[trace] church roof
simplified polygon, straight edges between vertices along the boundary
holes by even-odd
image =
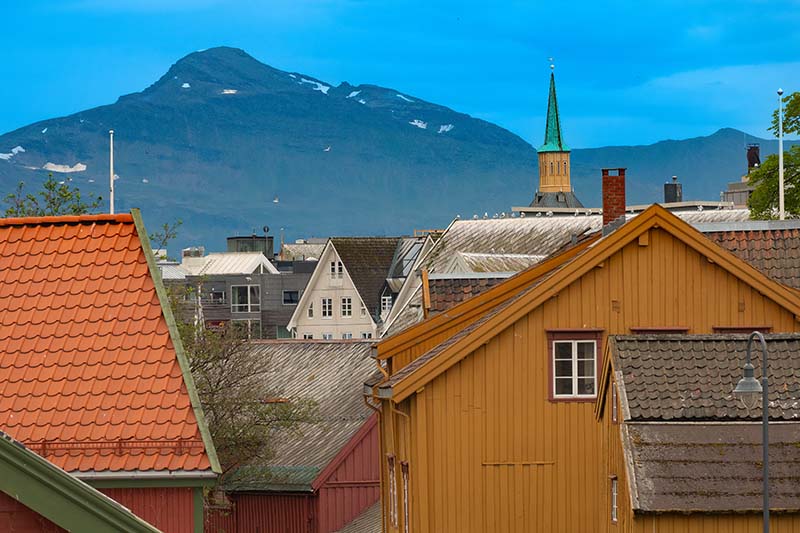
[[[563,152],[571,150],[564,142],[561,130],[557,101],[554,75],[551,71],[546,127],[544,143],[537,151],[540,152]]]

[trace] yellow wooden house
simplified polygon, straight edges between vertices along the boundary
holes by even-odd
[[[385,532],[585,532],[622,530],[623,520],[611,521],[610,467],[616,468],[618,497],[631,496],[618,487],[625,474],[620,437],[612,436],[597,402],[601,386],[613,382],[606,347],[609,336],[639,334],[716,334],[759,327],[787,334],[799,330],[800,302],[797,292],[769,278],[659,206],[653,206],[606,235],[595,234],[535,266],[446,311],[378,343],[377,356],[384,376],[367,387],[373,402],[380,402],[383,527]],[[685,526],[645,531],[736,531],[740,530],[696,528],[690,520]],[[743,514],[732,519],[754,524],[753,515]],[[800,531],[800,516],[789,514],[789,522]],[[617,511],[634,513],[635,504]]]

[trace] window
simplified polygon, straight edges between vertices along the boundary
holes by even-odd
[[[618,424],[618,407],[617,388],[615,384],[612,384],[611,389],[611,419],[613,424]]]
[[[309,318],[313,318],[314,316],[313,302],[311,302],[308,307],[307,310],[307,317]]]
[[[554,401],[591,401],[596,398],[597,388],[598,346],[602,338],[602,329],[584,329],[582,330],[548,330],[548,348],[551,356],[550,363],[550,399]]]
[[[410,519],[409,506],[409,464],[403,461],[401,464],[403,499],[403,527],[404,533],[409,533],[410,524],[409,523]]]
[[[372,333],[370,332],[362,332],[361,334],[361,338],[364,339],[371,339],[372,337]]]
[[[296,305],[299,301],[299,291],[283,291],[283,305]]]
[[[610,491],[611,489],[610,500],[610,517],[612,523],[617,523],[618,519],[618,481],[616,476],[611,476],[611,484]]]
[[[225,304],[225,297],[226,293],[222,290],[218,290],[212,289],[209,293],[208,299],[209,303],[214,304]]]
[[[360,305],[360,315],[363,319],[364,318],[367,316],[367,309],[363,302]]]
[[[322,298],[322,318],[332,318],[332,299],[328,298]]]
[[[565,176],[567,173],[567,163],[568,162],[564,161],[563,166],[563,172]]]
[[[260,286],[256,285],[243,285],[241,286],[231,286],[231,292],[232,296],[231,301],[231,311],[235,313],[256,312],[260,312]]]
[[[348,340],[353,338],[352,333],[343,333],[342,335],[342,339]]]
[[[387,458],[388,469],[389,509],[390,520],[392,527],[396,528],[398,526],[397,491],[397,481],[395,469],[395,457],[390,454]]]
[[[390,295],[385,295],[381,297],[381,313],[385,313],[390,311],[392,307],[392,296]]]
[[[352,317],[352,299],[349,297],[342,297],[341,300],[341,317]]]
[[[552,162],[550,162],[550,175],[554,175],[554,163]]]
[[[257,319],[253,320],[249,319],[242,319],[238,320],[232,320],[231,324],[234,329],[244,333],[248,339],[256,339],[261,338],[261,322]]]
[[[332,340],[333,338],[333,334],[331,333],[323,333],[322,336],[323,340]]]
[[[304,333],[303,335],[303,339],[308,340],[313,340],[313,334],[309,333]]]
[[[343,263],[340,261],[330,261],[330,279],[339,279],[343,278]]]

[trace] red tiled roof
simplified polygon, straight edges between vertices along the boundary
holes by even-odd
[[[0,415],[0,428],[65,470],[75,472],[96,471],[207,470],[211,468],[184,378],[132,215],[126,214],[6,219],[0,221]]]

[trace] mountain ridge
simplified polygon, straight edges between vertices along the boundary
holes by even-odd
[[[409,233],[416,228],[444,227],[458,214],[508,211],[512,205],[528,205],[537,181],[536,152],[530,144],[502,127],[401,91],[370,84],[329,83],[307,74],[276,69],[235,48],[221,47],[187,54],[144,90],[120,96],[115,103],[33,123],[0,136],[0,187],[10,192],[21,179],[33,186],[47,176],[46,164],[63,169],[86,164],[86,170],[67,173],[84,193],[108,195],[108,130],[114,128],[117,211],[140,207],[150,228],[179,218],[184,221],[176,246],[204,244],[209,249],[223,249],[225,236],[269,225],[275,234],[283,227],[288,238],[336,235]],[[724,128],[710,136],[641,146],[576,149],[572,152],[573,186],[585,205],[599,204],[599,167],[628,166],[630,202],[660,201],[662,183],[675,173],[681,178],[687,198],[717,199],[726,182],[736,180],[743,173],[744,151],[739,152]]]

